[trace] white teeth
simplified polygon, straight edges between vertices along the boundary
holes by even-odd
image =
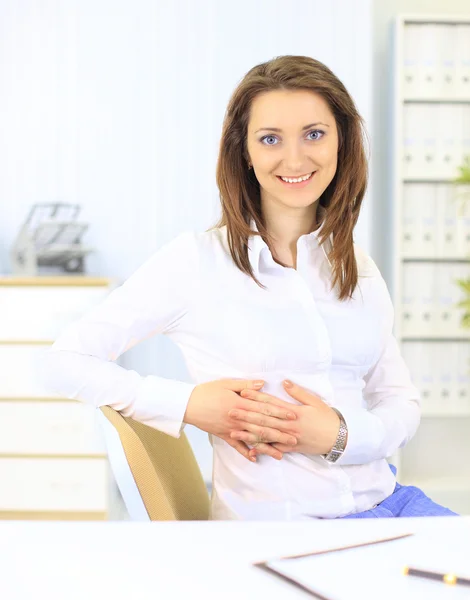
[[[300,178],[286,178],[281,176],[280,178],[284,181],[290,183],[295,183],[307,180],[308,179],[312,176],[312,173],[310,173],[310,174]]]

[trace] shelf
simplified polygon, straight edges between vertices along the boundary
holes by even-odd
[[[14,345],[41,346],[48,345],[52,346],[54,344],[54,340],[22,340],[18,339],[2,340],[0,338],[0,346],[5,345]]]
[[[4,275],[0,275],[0,286],[64,286],[107,287],[116,282],[111,278],[83,275],[72,276],[68,275],[60,276],[45,275],[39,276],[26,276]]]
[[[405,335],[400,337],[401,341],[406,342],[415,342],[413,341],[419,342],[423,341],[434,342],[470,342],[470,337],[457,337],[435,336],[409,336]]]
[[[464,98],[460,99],[454,98],[404,98],[402,103],[409,104],[443,104],[470,104],[470,98]]]
[[[26,397],[20,396],[16,397],[12,395],[8,396],[0,396],[0,403],[5,402],[22,402],[57,403],[72,403],[76,404],[81,402],[78,400],[60,397],[38,396],[32,396]]]
[[[470,263],[470,258],[443,258],[435,257],[437,258],[427,257],[406,257],[402,256],[401,260],[408,263],[411,262],[434,263],[461,263],[465,264]]]
[[[107,459],[107,453],[100,453],[80,454],[76,453],[57,454],[51,453],[0,453],[0,460],[7,459],[18,459],[22,460],[26,459],[31,460],[49,459],[56,460],[66,459],[67,460],[100,460]]]
[[[426,183],[437,183],[450,184],[454,184],[454,179],[451,177],[446,178],[438,177],[403,177],[401,181],[406,184],[415,183],[419,184]]]
[[[58,511],[32,510],[28,511],[18,510],[0,510],[0,520],[29,521],[104,521],[108,520],[108,515],[106,512],[96,511]]]
[[[430,419],[439,418],[470,418],[470,410],[466,411],[444,412],[422,412],[421,415],[422,418]]]
[[[470,18],[466,16],[457,15],[444,15],[440,13],[424,16],[420,12],[415,14],[403,14],[399,17],[404,26],[408,24],[431,25],[443,25],[466,24],[470,24]]]

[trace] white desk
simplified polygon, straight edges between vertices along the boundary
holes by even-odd
[[[458,545],[470,558],[470,518],[434,518],[377,520],[373,519],[280,523],[258,522],[157,522],[149,523],[127,522],[0,522],[0,598],[7,600],[130,600],[153,600],[160,598],[179,600],[193,598],[204,600],[286,600],[312,597],[307,593],[272,575],[252,566],[251,562],[285,554],[311,551],[331,543],[339,546],[356,541],[360,531],[372,537],[425,529],[440,543]],[[427,594],[426,600],[443,600],[452,597],[452,588],[435,582],[435,594]]]

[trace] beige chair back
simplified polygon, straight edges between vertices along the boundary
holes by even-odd
[[[179,520],[207,520],[209,515],[209,495],[191,447],[184,431],[179,438],[174,438],[128,417],[124,417],[109,406],[102,406],[101,411],[117,431],[129,466],[150,519],[156,521]]]

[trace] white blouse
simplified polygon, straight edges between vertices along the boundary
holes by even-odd
[[[206,232],[181,234],[152,255],[127,281],[78,321],[66,327],[47,354],[45,377],[49,388],[65,396],[97,406],[108,405],[130,417],[178,438],[188,400],[196,384],[224,378],[264,379],[264,391],[292,403],[298,403],[283,390],[282,381],[287,378],[321,396],[325,402],[340,409],[348,425],[348,442],[343,456],[333,465],[318,456],[290,452],[279,461],[262,454],[253,464],[217,436],[210,436],[213,447],[213,486],[211,506],[211,519],[287,520],[317,517],[332,518],[370,509],[394,492],[395,478],[385,460],[412,438],[420,421],[419,393],[413,385],[392,332],[393,309],[387,287],[372,259],[355,245],[360,281],[351,300],[340,302],[330,288],[331,268],[327,257],[330,241],[321,246],[318,241],[318,231],[300,237],[297,244],[297,269],[283,267],[275,262],[268,247],[259,235],[249,239],[249,258],[258,279],[268,288],[264,290],[235,266],[228,249],[226,227]],[[126,351],[148,337],[161,333],[168,335],[182,350],[193,384],[152,375],[144,377],[113,362]]]

